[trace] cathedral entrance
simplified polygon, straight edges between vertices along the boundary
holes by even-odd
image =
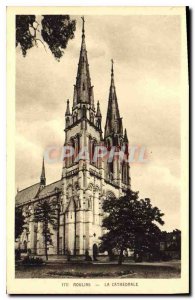
[[[97,244],[94,244],[93,247],[93,260],[96,261],[97,261],[98,252],[98,248]]]

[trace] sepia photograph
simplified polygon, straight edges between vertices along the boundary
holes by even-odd
[[[9,181],[13,191],[8,194],[8,207],[12,212],[8,221],[8,233],[9,260],[7,271],[12,274],[9,279],[10,293],[45,293],[41,282],[47,282],[48,293],[81,294],[146,294],[187,293],[189,277],[188,270],[188,226],[189,222],[188,159],[188,129],[189,115],[186,7],[111,8],[52,8],[13,8],[8,8],[8,38],[10,34],[8,45],[8,64],[10,80],[10,92],[8,98],[10,126],[7,131],[14,147],[14,156],[9,166],[13,170]],[[59,281],[58,287],[52,289],[49,285]],[[157,280],[159,284],[152,288]]]

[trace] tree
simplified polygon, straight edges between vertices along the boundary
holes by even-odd
[[[151,223],[146,226],[148,227],[142,227],[138,228],[136,233],[135,236],[134,253],[134,257],[135,261],[142,261],[143,255],[144,254],[149,254],[149,260],[159,259],[160,257],[160,249],[159,244],[161,236],[161,231],[157,225],[151,222]]]
[[[23,214],[22,208],[20,207],[16,207],[15,210],[15,239],[19,238],[19,237],[21,234],[23,230],[23,227],[25,223],[25,218]]]
[[[55,228],[56,228],[58,221],[58,215],[56,209],[56,201],[52,200],[52,201],[47,200],[38,201],[34,208],[33,219],[34,222],[41,223],[43,227],[42,230],[43,235],[44,239],[44,244],[46,260],[48,260],[48,244],[51,244],[51,236],[52,234],[50,229],[50,225],[51,225]]]
[[[37,17],[34,15],[16,15],[16,47],[20,45],[22,53],[25,58],[27,51],[35,45],[38,46],[38,42],[42,43],[45,48],[45,42],[54,56],[59,62],[64,53],[63,49],[66,49],[69,40],[74,38],[74,33],[76,29],[76,21],[71,19],[69,15],[43,15],[41,22],[42,27],[41,31],[39,30],[40,24],[37,20]]]
[[[102,237],[101,248],[110,251],[113,249],[119,250],[119,255],[118,264],[122,264],[123,258],[123,252],[128,249],[133,249],[136,251],[140,251],[146,247],[151,237],[151,232],[158,227],[155,223],[164,224],[162,217],[163,215],[157,207],[153,207],[149,199],[144,199],[138,200],[138,192],[128,191],[126,195],[119,198],[110,198],[105,200],[103,204],[103,209],[107,216],[103,220],[103,226],[106,230],[106,232]]]

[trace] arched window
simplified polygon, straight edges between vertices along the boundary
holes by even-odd
[[[76,111],[73,116],[73,122],[76,122],[78,118],[78,113]]]
[[[108,178],[111,180],[113,180],[114,169],[114,165],[112,160],[111,162],[107,162],[107,166]]]
[[[128,166],[127,165],[123,160],[122,165],[122,182],[126,184],[127,184],[128,180]]]
[[[121,167],[122,167],[122,173],[121,171],[122,177],[122,182],[124,183],[125,182],[124,177],[125,179],[125,164],[123,160]]]
[[[93,139],[92,144],[91,153],[92,161],[93,161],[95,150],[95,145],[96,143]]]
[[[68,116],[66,119],[66,126],[67,128],[70,124],[70,120]]]
[[[73,148],[74,149],[74,153],[71,157],[71,164],[75,163],[74,162],[75,156],[75,143],[74,139],[71,139],[71,145]]]
[[[80,136],[78,134],[77,138],[78,152],[79,154],[80,148]]]
[[[129,157],[129,150],[128,143],[126,143],[125,148],[125,153],[127,160]]]
[[[94,122],[94,117],[92,112],[90,115],[90,120],[93,124]]]
[[[83,117],[86,117],[86,108],[84,104],[82,111],[83,111]]]
[[[96,145],[97,141],[93,139],[91,138],[93,137],[89,137],[89,152],[90,160],[91,164],[93,161],[95,150]]]
[[[111,142],[109,138],[107,141],[107,150],[110,151],[111,149]]]

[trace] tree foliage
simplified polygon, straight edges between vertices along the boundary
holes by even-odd
[[[55,201],[44,200],[37,202],[37,203],[34,208],[33,219],[34,222],[43,224],[42,225],[42,231],[44,239],[45,252],[46,260],[48,260],[48,244],[51,244],[52,240],[51,238],[52,234],[51,232],[50,225],[52,225],[54,229],[55,227],[56,229],[58,219],[57,210],[57,202]]]
[[[25,218],[22,211],[22,208],[18,207],[16,207],[15,210],[15,239],[17,239],[21,234],[23,230],[23,227],[25,223]]]
[[[56,59],[60,59],[61,57],[64,53],[63,49],[66,49],[69,39],[73,39],[74,37],[74,32],[76,28],[76,24],[75,20],[71,20],[69,15],[43,15],[42,24],[42,28],[41,33],[44,41],[48,44],[49,48]]]
[[[158,223],[162,225],[164,224],[162,217],[164,214],[160,212],[159,208],[152,206],[150,199],[138,199],[138,192],[129,191],[126,195],[119,198],[110,198],[104,201],[103,206],[104,211],[107,215],[103,221],[103,226],[107,231],[102,237],[101,248],[104,250],[111,251],[112,249],[116,249],[120,252],[119,259],[119,263],[122,263],[123,252],[129,248],[135,251],[141,251],[147,248],[148,249],[151,247],[155,237],[160,230],[156,224]]]
[[[39,24],[35,15],[16,15],[16,47],[20,45],[22,53],[25,58],[27,51],[35,45],[38,46],[38,41],[42,43],[45,48],[45,42],[49,48],[54,56],[59,62],[64,53],[64,49],[66,49],[69,40],[74,38],[74,33],[76,29],[76,21],[71,19],[69,15],[43,15],[41,22],[42,28],[40,32],[39,28],[40,24]],[[38,36],[39,31],[40,33],[40,39]]]
[[[21,48],[23,56],[26,56],[27,50],[33,47],[34,43],[34,35],[31,33],[30,28],[33,28],[33,25],[35,21],[35,15],[16,15],[16,48],[19,44],[21,47]]]

